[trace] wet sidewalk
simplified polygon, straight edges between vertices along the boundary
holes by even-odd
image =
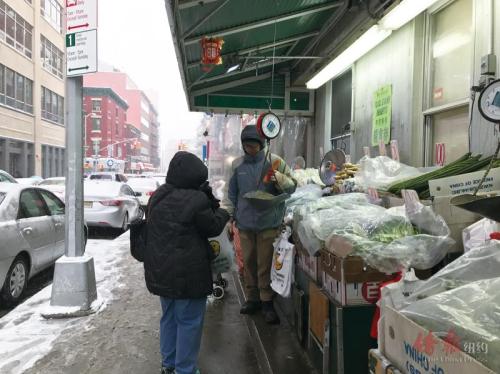
[[[128,255],[128,238],[126,234],[111,245],[117,253],[117,260],[110,265],[107,282],[117,282],[106,307],[95,315],[66,321],[57,337],[39,360],[26,371],[9,371],[7,367],[0,366],[0,374],[17,372],[52,374],[114,373],[140,374],[159,373],[161,364],[159,349],[159,330],[160,308],[159,298],[149,294],[145,286],[142,265]],[[199,365],[203,374],[303,374],[314,373],[305,355],[292,334],[291,329],[283,318],[280,326],[268,326],[260,315],[250,317],[239,315],[239,309],[244,298],[240,281],[236,275],[227,274],[228,286],[224,299],[219,301],[210,299],[207,308]],[[97,273],[100,266],[96,266],[96,277],[98,281],[98,293],[102,275]],[[96,251],[93,255],[96,262],[99,255]],[[53,325],[58,322],[39,322]],[[16,368],[16,363],[12,361],[11,368]],[[31,345],[37,344],[36,336]]]

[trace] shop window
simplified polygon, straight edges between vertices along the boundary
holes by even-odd
[[[473,45],[472,18],[472,0],[457,0],[445,8],[432,15],[431,22],[431,48],[429,52],[431,60],[431,79],[430,106],[435,107],[459,101],[469,97],[471,82],[471,62]]]

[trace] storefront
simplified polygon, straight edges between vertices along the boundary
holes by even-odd
[[[479,190],[485,203],[497,211],[500,186],[500,163],[492,156],[499,143],[498,125],[488,122],[478,110],[479,95],[496,76],[499,67],[494,55],[499,49],[500,8],[496,1],[463,0],[414,2],[412,1],[315,1],[307,4],[285,1],[273,7],[237,1],[200,6],[188,1],[176,5],[166,2],[187,99],[191,110],[206,112],[206,130],[202,142],[211,147],[207,162],[219,187],[227,181],[233,159],[241,154],[239,134],[243,126],[254,123],[260,113],[271,111],[280,117],[283,132],[270,142],[272,151],[282,156],[290,166],[299,165],[299,155],[306,163],[293,170],[300,187],[288,200],[284,224],[291,230],[294,246],[294,275],[282,273],[279,278],[293,284],[276,302],[293,327],[297,339],[318,371],[325,373],[451,373],[466,372],[489,373],[500,369],[489,350],[498,336],[481,318],[467,319],[476,306],[489,315],[498,304],[492,290],[500,276],[498,268],[490,272],[487,257],[493,253],[492,264],[498,260],[498,217],[453,198]],[[472,291],[485,286],[477,306]],[[207,42],[217,46],[208,57],[204,54]],[[283,253],[276,244],[274,266]],[[467,360],[465,372],[455,364]],[[475,269],[461,273],[461,265]],[[469,342],[479,342],[472,352]]]

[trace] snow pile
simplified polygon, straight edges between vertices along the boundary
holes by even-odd
[[[60,334],[69,328],[79,331],[86,329],[89,323],[96,314],[79,318],[46,320],[40,314],[49,307],[52,286],[49,285],[38,293],[0,319],[0,373],[8,373],[13,374],[22,373],[50,351],[53,344]],[[98,298],[99,302],[102,302],[97,314],[113,301],[114,292],[125,285],[120,282],[121,270],[117,264],[129,254],[129,232],[112,241],[106,240],[89,240],[87,244],[86,255],[94,257],[94,261]]]

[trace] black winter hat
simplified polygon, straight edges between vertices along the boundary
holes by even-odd
[[[198,189],[208,178],[208,170],[204,163],[195,155],[191,153],[183,151],[180,151],[175,154],[170,163],[166,178],[167,183],[179,188],[187,188]]]
[[[250,142],[256,142],[260,144],[261,148],[264,148],[265,140],[261,137],[257,131],[257,127],[254,125],[248,125],[242,130],[241,135],[241,142],[243,143],[247,141]]]

